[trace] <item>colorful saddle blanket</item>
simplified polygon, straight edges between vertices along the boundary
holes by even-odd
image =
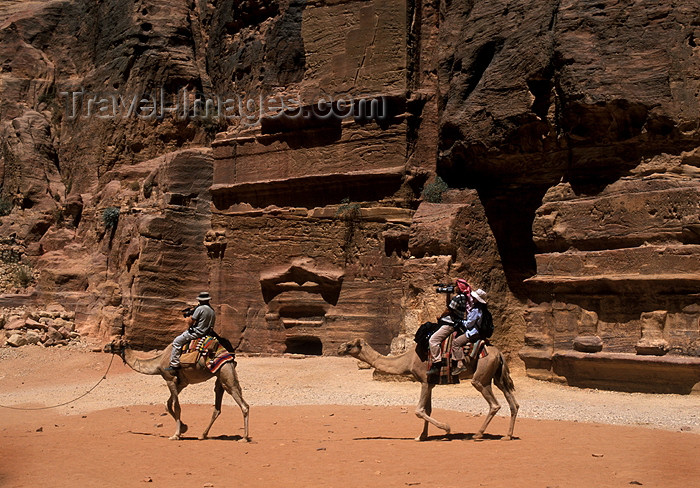
[[[452,346],[453,340],[457,337],[457,333],[453,333],[444,340],[441,344],[442,357],[445,361],[445,365],[441,367],[440,373],[435,375],[431,375],[427,378],[429,383],[438,385],[449,384],[460,384],[459,375],[452,375],[453,366],[455,366],[452,355]],[[488,355],[485,345],[489,344],[488,340],[479,340],[475,343],[467,343],[463,348],[464,357],[468,360],[471,356],[473,348],[477,348],[477,353],[473,357],[477,360]],[[432,367],[432,362],[429,360],[428,368]]]
[[[479,359],[487,356],[488,353],[485,346],[490,344],[487,338],[486,339],[478,340],[474,343],[467,343],[463,348],[464,353],[465,357],[469,357]],[[475,347],[477,353],[473,354]]]
[[[235,355],[229,351],[213,336],[204,336],[204,337],[190,341],[190,343],[184,346],[182,350],[181,363],[183,366],[199,364],[207,368],[210,372],[215,373],[226,363],[230,361],[235,361]]]

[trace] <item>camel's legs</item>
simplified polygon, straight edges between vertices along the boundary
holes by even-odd
[[[232,366],[226,370],[222,370],[219,377],[224,389],[230,394],[239,406],[242,412],[244,420],[244,434],[243,441],[249,441],[249,405],[244,400],[242,396],[242,392],[235,369],[235,363],[228,363]]]
[[[218,377],[216,380],[214,389],[215,393],[215,401],[214,408],[211,419],[209,424],[199,439],[206,439],[211,428],[213,424],[220,414],[221,410],[224,388]]]
[[[424,427],[422,433],[415,440],[420,441],[427,439],[428,427],[428,422],[443,430],[448,434],[450,433],[450,427],[448,424],[444,424],[429,416],[432,412],[432,390],[434,385],[429,384],[426,382],[421,384],[421,393],[418,406],[415,413],[417,417],[424,419]]]
[[[503,393],[509,405],[511,416],[509,428],[508,433],[506,438],[509,440],[513,438],[514,427],[519,408],[519,405],[511,389],[505,385],[498,376],[494,378],[494,383]]]
[[[483,434],[491,420],[500,409],[500,405],[494,395],[490,381],[485,387],[479,380],[475,378],[476,379],[472,379],[472,384],[483,396],[489,404],[489,412],[478,433],[473,438],[478,439],[483,438]]]
[[[181,408],[179,402],[178,396],[180,392],[185,386],[180,386],[180,382],[176,383],[172,381],[168,381],[167,383],[170,390],[171,394],[167,402],[167,407],[168,411],[175,420],[176,422],[176,430],[174,435],[169,438],[172,440],[178,440],[188,429],[187,425],[182,422],[180,417],[181,415]]]

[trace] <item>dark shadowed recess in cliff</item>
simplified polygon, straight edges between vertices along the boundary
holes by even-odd
[[[248,203],[257,208],[264,208],[271,205],[312,208],[328,205],[338,204],[345,200],[356,202],[379,201],[396,193],[400,188],[403,181],[403,174],[398,172],[369,174],[339,174],[312,176],[290,179],[237,185],[229,187],[212,189],[213,202],[217,209],[224,210],[237,203]]]
[[[306,68],[305,61],[305,50],[301,32],[302,14],[306,4],[306,0],[292,0],[287,8],[277,19],[273,28],[268,33],[266,37],[266,54],[265,58],[272,67],[265,72],[265,84],[272,86],[284,86],[301,81]]]
[[[548,187],[538,185],[505,188],[495,185],[486,184],[477,189],[481,201],[490,227],[496,240],[504,271],[510,289],[517,297],[523,297],[527,294],[522,281],[536,274],[536,265],[535,258],[536,248],[532,235],[532,226],[537,208],[541,205],[542,199]]]
[[[697,147],[699,141],[691,136],[684,136],[672,119],[654,113],[650,106],[625,100],[614,100],[593,104],[568,101],[560,94],[556,129],[563,144],[554,144],[542,152],[533,151],[534,146],[528,144],[531,135],[516,124],[512,130],[504,134],[500,145],[489,147],[478,141],[472,142],[465,139],[459,126],[445,122],[441,128],[441,146],[443,150],[437,166],[438,173],[452,188],[472,188],[478,191],[498,247],[510,288],[518,296],[538,295],[540,291],[525,289],[522,280],[536,274],[535,247],[532,237],[532,224],[537,210],[547,189],[561,182],[569,182],[575,194],[583,196],[595,196],[611,184],[626,176],[644,160],[660,154],[677,155]],[[530,87],[541,95],[545,93],[546,83],[541,86],[537,82]],[[543,111],[547,101],[543,100],[532,109]]]
[[[261,118],[261,134],[275,136],[268,138],[259,138],[260,144],[266,144],[278,140],[283,141],[292,149],[322,146],[335,142],[342,136],[342,122],[351,120],[362,126],[375,123],[384,130],[395,124],[401,123],[402,117],[410,105],[403,96],[382,96],[370,98],[357,99],[327,103],[322,102],[291,108],[274,116]],[[302,137],[298,136],[301,131],[305,131]],[[288,137],[285,133],[291,133]]]
[[[568,154],[564,151],[548,154],[505,154],[500,151],[488,150],[479,143],[466,147],[463,141],[457,141],[438,161],[437,172],[451,188],[467,188],[476,189],[485,211],[487,222],[495,238],[509,288],[518,297],[525,298],[528,294],[522,281],[536,274],[536,247],[533,240],[532,227],[536,211],[541,206],[543,197],[548,189],[559,182],[567,166]],[[457,128],[443,127],[443,130],[453,130]]]
[[[306,68],[304,42],[301,34],[302,14],[306,4],[306,0],[292,0],[288,2],[269,0],[244,1],[240,0],[224,0],[211,11],[211,16],[205,21],[211,24],[210,35],[212,48],[207,50],[207,61],[214,85],[228,91],[234,82],[235,90],[268,92],[275,87],[285,86],[301,81]]]
[[[569,181],[575,194],[594,195],[601,191],[608,185],[625,176],[645,159],[661,154],[679,155],[696,147],[699,141],[682,135],[675,122],[666,116],[654,114],[647,105],[621,100],[613,100],[609,102],[595,104],[567,103],[563,105],[559,123],[569,148],[569,162],[563,175],[564,181]]]
[[[322,342],[318,337],[312,336],[301,336],[299,337],[290,337],[285,340],[285,353],[293,354],[316,355],[323,355],[323,346]]]

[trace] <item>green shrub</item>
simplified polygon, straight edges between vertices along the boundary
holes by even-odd
[[[341,205],[337,208],[336,214],[341,220],[348,221],[353,221],[358,220],[361,214],[361,208],[359,203],[351,203],[349,198],[346,198],[341,201]]]
[[[64,222],[65,221],[65,217],[64,212],[62,207],[58,207],[60,208],[56,208],[53,212],[53,217],[55,222],[57,226],[61,226]]]
[[[441,177],[437,176],[433,182],[426,184],[424,187],[422,194],[423,199],[427,202],[434,203],[442,203],[442,194],[450,188],[445,181]]]
[[[119,207],[107,207],[103,212],[102,216],[102,220],[104,225],[106,229],[112,229],[116,228],[119,219],[120,211]]]
[[[150,198],[151,196],[154,184],[151,180],[149,180],[143,183],[143,194],[146,199]]]
[[[6,199],[0,198],[0,216],[4,216],[9,215],[13,207],[12,203]]]
[[[31,284],[34,280],[33,272],[28,266],[22,265],[15,270],[15,281],[18,286],[25,288]]]

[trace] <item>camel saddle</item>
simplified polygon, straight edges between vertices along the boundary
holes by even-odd
[[[224,363],[231,361],[235,361],[235,354],[224,347],[215,336],[205,336],[204,337],[192,340],[190,343],[183,346],[180,362],[183,367],[187,367],[199,365],[208,369],[213,373],[217,372]]]
[[[440,373],[428,377],[428,383],[439,385],[448,384],[456,384],[460,383],[459,376],[452,375],[452,371],[456,364],[452,357],[452,342],[458,336],[455,331],[441,343],[442,358],[444,359],[444,364],[441,368]],[[468,342],[463,348],[463,353],[466,358],[476,361],[488,355],[485,346],[491,343],[486,339],[480,339],[474,343]],[[428,368],[432,367],[432,362],[429,361]],[[477,352],[473,354],[475,347]]]

